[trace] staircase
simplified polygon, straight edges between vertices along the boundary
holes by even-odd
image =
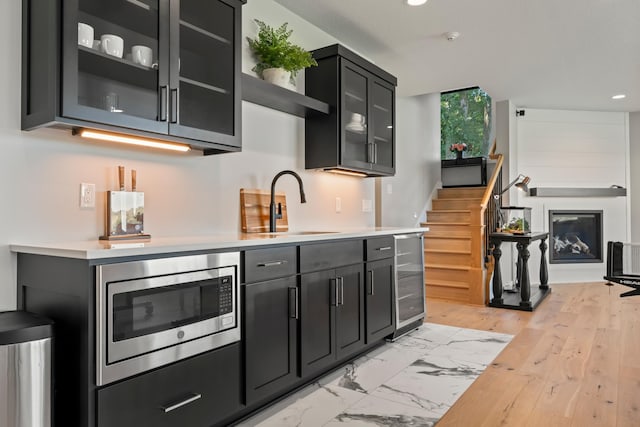
[[[425,233],[424,243],[425,265],[425,284],[427,297],[439,298],[473,304],[485,305],[484,264],[484,211],[482,201],[487,187],[439,188],[437,199],[432,200],[432,210],[427,212],[427,221],[421,225],[429,228],[429,232]]]

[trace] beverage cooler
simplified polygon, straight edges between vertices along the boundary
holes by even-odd
[[[392,336],[393,340],[420,326],[424,321],[426,314],[424,279],[424,246],[422,233],[411,233],[409,234],[395,235],[395,278],[396,310],[396,330]]]

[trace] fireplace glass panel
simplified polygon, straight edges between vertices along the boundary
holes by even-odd
[[[553,264],[568,263],[603,263],[602,224],[602,211],[566,210],[549,210],[550,249],[549,254],[549,262]]]

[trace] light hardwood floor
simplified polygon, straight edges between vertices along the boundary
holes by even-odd
[[[514,334],[513,340],[438,423],[438,427],[457,426],[640,426],[640,296],[620,298],[618,294],[631,289],[620,285],[608,287],[603,282],[552,285],[552,292],[534,313],[446,302],[427,298],[427,322]]]

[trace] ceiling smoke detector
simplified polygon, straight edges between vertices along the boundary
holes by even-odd
[[[443,34],[445,38],[449,41],[453,41],[457,39],[460,35],[460,33],[458,32],[453,31],[451,32],[447,32]]]

